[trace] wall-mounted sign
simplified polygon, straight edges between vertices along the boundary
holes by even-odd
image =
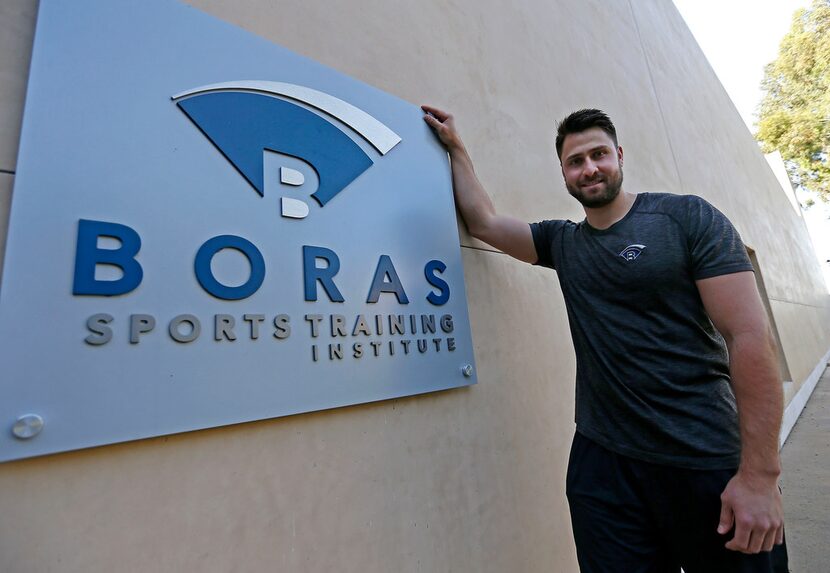
[[[141,2],[43,0],[40,4],[15,183],[0,302],[0,423],[7,428],[0,439],[0,461],[452,388],[476,382],[448,159],[414,106],[182,4],[160,0]]]

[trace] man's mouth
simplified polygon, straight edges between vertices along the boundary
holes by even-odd
[[[598,180],[586,182],[581,184],[580,187],[587,190],[595,187],[604,182],[604,180],[600,179],[598,179]]]

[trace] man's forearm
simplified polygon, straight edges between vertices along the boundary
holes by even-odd
[[[771,335],[768,331],[754,332],[750,331],[735,335],[728,343],[732,384],[737,401],[742,448],[741,454],[740,471],[760,477],[777,478],[781,470],[778,448],[783,406],[783,395],[776,354]]]
[[[455,201],[469,231],[474,236],[480,238],[489,221],[495,216],[495,209],[493,203],[476,176],[472,161],[463,144],[459,142],[448,149],[452,165],[452,173]]]
[[[472,162],[456,129],[452,115],[437,108],[424,105],[424,121],[431,127],[448,150],[452,164],[453,189],[456,204],[471,235],[515,258],[532,264],[538,261],[538,256],[530,227],[527,223],[513,217],[497,214],[490,198],[476,176]]]

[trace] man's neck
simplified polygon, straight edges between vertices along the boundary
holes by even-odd
[[[636,194],[632,194],[621,190],[615,199],[610,203],[602,207],[596,208],[584,208],[587,221],[593,228],[603,230],[608,228],[623,218],[630,210],[636,198]]]

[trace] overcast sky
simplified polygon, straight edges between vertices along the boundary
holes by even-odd
[[[796,9],[807,7],[812,3],[808,0],[673,0],[719,78],[735,104],[748,127],[754,132],[755,112],[761,97],[760,86],[765,65],[777,57],[779,43],[790,27],[792,16]]]

